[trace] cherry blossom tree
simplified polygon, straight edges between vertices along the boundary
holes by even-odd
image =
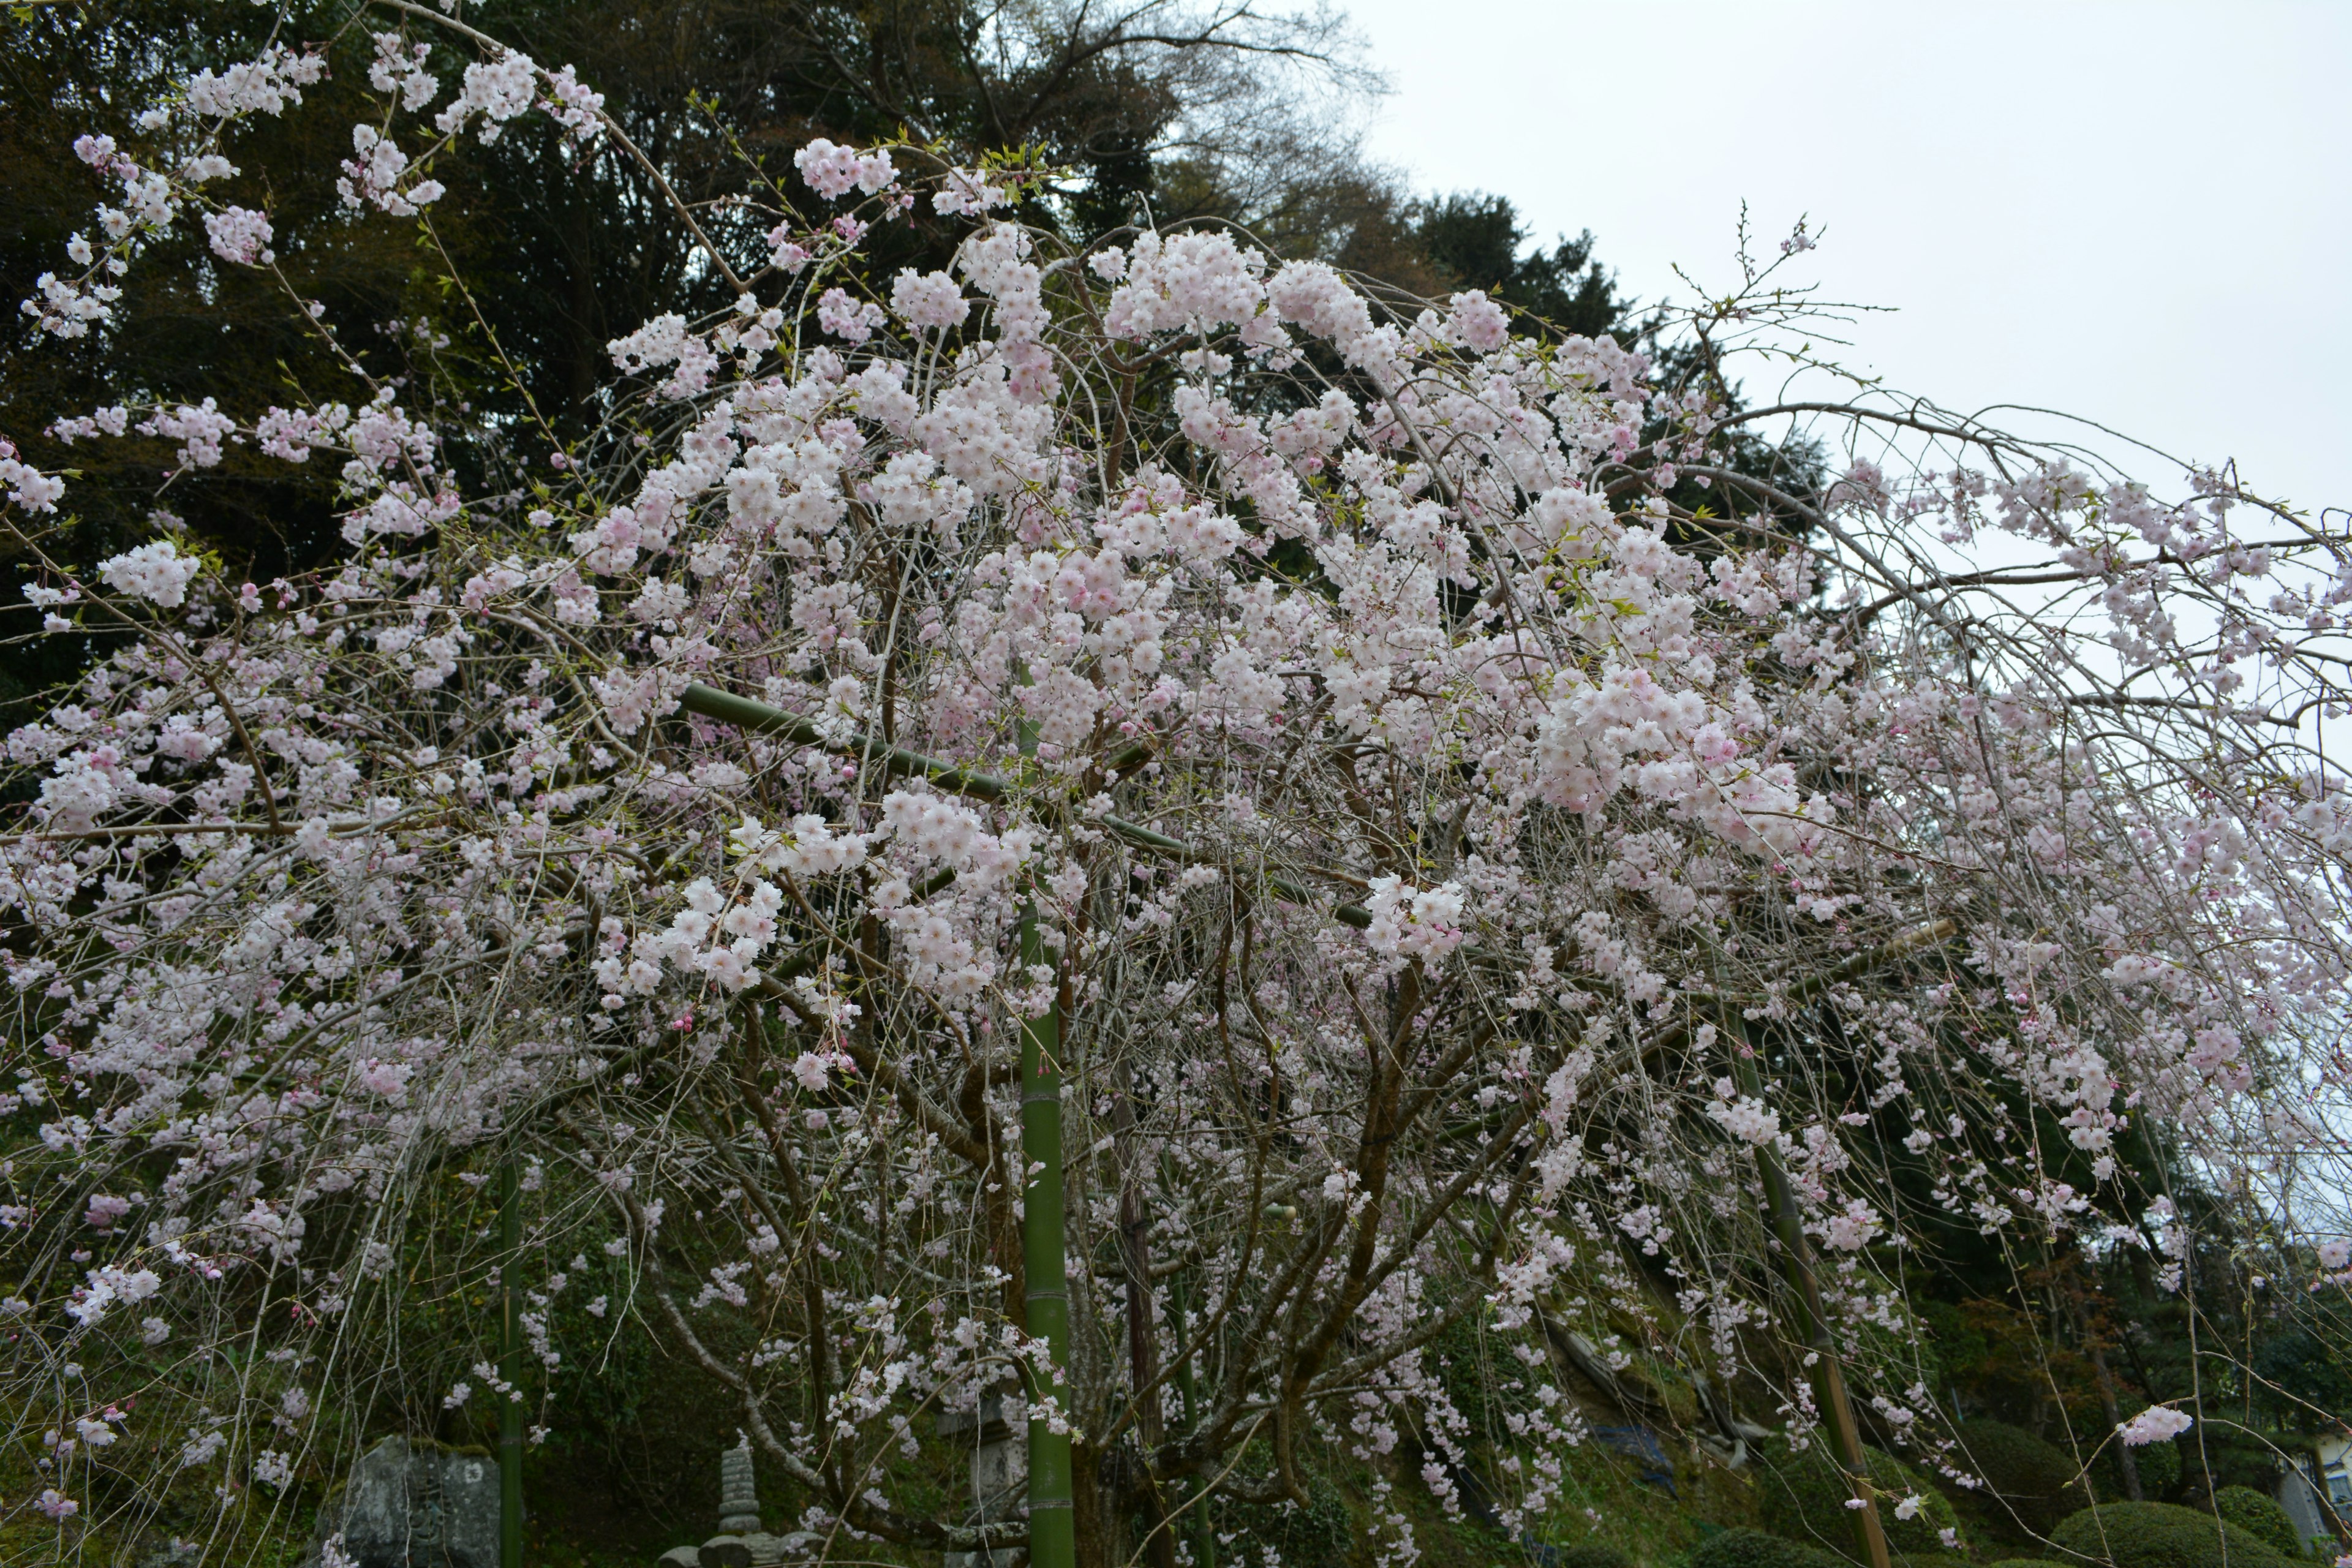
[[[215,1496],[212,1539],[295,1521],[285,1497],[404,1398],[394,1348],[428,1240],[454,1279],[503,1290],[520,1350],[424,1397],[498,1402],[513,1433],[584,1357],[551,1332],[604,1248],[630,1282],[589,1314],[694,1360],[799,1506],[793,1549],[814,1559],[1025,1544],[1037,1563],[1197,1561],[1213,1509],[1303,1498],[1302,1455],[1338,1450],[1375,1467],[1382,1561],[1412,1559],[1400,1454],[1456,1510],[1474,1489],[1514,1531],[1543,1522],[1585,1425],[1567,1387],[1664,1357],[1698,1391],[1698,1438],[1730,1464],[1769,1432],[1826,1444],[1853,1477],[1863,1552],[1886,1557],[1861,1428],[1937,1450],[1905,1269],[1939,1225],[2152,1252],[2175,1286],[2189,1249],[2168,1173],[2280,1169],[2333,1142],[2294,1084],[2335,1081],[2347,802],[2321,743],[2340,709],[2347,534],[2192,468],[2154,488],[1920,402],[1729,405],[1724,363],[1800,352],[1810,307],[1765,264],[1683,323],[1714,375],[1670,386],[1615,340],[1540,341],[1480,293],[1402,302],[1220,228],[1121,231],[1076,248],[1015,217],[1043,170],[814,142],[772,187],[761,254],[701,253],[739,300],[717,319],[656,318],[619,341],[592,437],[477,416],[435,364],[354,405],[120,405],[57,414],[75,441],[164,435],[187,472],[235,445],[340,470],[347,557],[306,579],[238,584],[172,533],[97,563],[75,560],[70,479],[0,459],[10,538],[41,564],[42,636],[89,639],[88,672],[7,740],[23,805],[0,853],[18,1140],[5,1167],[9,1402],[59,1531],[135,1527],[192,1478]],[[26,313],[57,337],[103,330],[112,288],[155,234],[201,223],[222,266],[274,268],[268,215],[207,203],[243,119],[297,110],[312,57],[278,46],[154,107],[142,143],[80,149],[119,193]],[[348,130],[347,202],[431,220],[436,151],[532,114],[625,143],[591,87],[402,0],[375,0],[380,115]],[[1028,1421],[1025,1508],[925,1510],[904,1484],[942,1416],[1004,1395]],[[860,247],[919,205],[968,226],[953,267],[860,292]],[[1844,457],[1834,484],[1800,493],[1725,461],[1735,437],[1796,420]],[[1432,1348],[1465,1322],[1492,1345],[1505,1442],[1476,1441]],[[427,1194],[506,1173],[517,1234],[498,1239]],[[454,93],[415,64],[424,29],[479,48]],[[2158,1409],[2124,1425],[2136,1444],[2189,1417]]]

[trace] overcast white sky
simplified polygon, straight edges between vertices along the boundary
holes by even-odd
[[[1673,263],[1712,283],[1727,280],[1740,201],[1772,244],[1801,213],[1828,232],[1809,269],[1829,297],[1899,308],[1859,324],[1849,361],[1953,407],[2022,402],[2079,412],[2198,462],[2235,458],[2249,486],[2305,506],[2352,505],[2352,3],[2205,4],[1875,0],[1343,0],[1396,91],[1372,110],[1370,151],[1425,190],[1485,189],[1510,195],[1541,238],[1590,227],[1626,288],[1649,300],[1675,289]]]

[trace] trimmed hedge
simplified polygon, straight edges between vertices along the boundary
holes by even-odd
[[[2170,1504],[2125,1502],[2084,1510],[2063,1521],[2052,1534],[2052,1543],[2063,1551],[2123,1568],[2287,1568],[2290,1561],[2256,1535],[2214,1516]]]
[[[1985,1482],[1985,1489],[1953,1489],[1953,1501],[1972,1524],[2002,1540],[2025,1544],[2044,1539],[2061,1520],[2088,1505],[2089,1500],[2077,1477],[2077,1466],[2064,1450],[2021,1427],[1990,1419],[1963,1421],[1955,1429],[1959,1449],[1948,1461],[1955,1468],[1971,1471]]]
[[[1727,1530],[1702,1542],[1690,1554],[1686,1568],[1850,1568],[1844,1559],[1825,1551],[1755,1529]]]
[[[2183,1451],[2177,1441],[2168,1440],[2135,1449],[2135,1463],[2146,1494],[2156,1495],[2171,1491],[2180,1481],[2184,1468]]]
[[[2288,1558],[2302,1558],[2306,1548],[2283,1506],[2274,1499],[2247,1486],[2226,1486],[2213,1493],[2213,1511],[2219,1518],[2263,1540]]]
[[[1818,1436],[1803,1452],[1792,1454],[1778,1444],[1767,1456],[1759,1484],[1761,1525],[1775,1534],[1847,1556],[1854,1551],[1851,1511],[1845,1506],[1850,1495],[1845,1478],[1832,1458],[1824,1437]],[[1879,1450],[1864,1448],[1870,1479],[1882,1496],[1880,1514],[1891,1553],[1933,1558],[1949,1555],[1939,1532],[1960,1522],[1950,1502],[1916,1470]],[[1895,1518],[1893,1501],[1916,1492],[1923,1500],[1918,1515],[1906,1521]]]

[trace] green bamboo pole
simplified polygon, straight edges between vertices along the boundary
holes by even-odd
[[[1856,1542],[1867,1568],[1891,1568],[1889,1551],[1859,1431],[1835,1345],[1822,1304],[1814,1260],[1795,1194],[1775,1145],[1766,1142],[1754,1150],[1779,1245],[1779,1264],[1796,1300],[1799,1336],[1811,1352],[1810,1372],[1816,1410],[1832,1430],[1838,1462],[1852,1498],[1861,1506],[1851,1510]],[[1735,1019],[1733,1068],[1741,1093],[1762,1103],[1765,1094],[1755,1055],[1760,1047],[1752,1025]]]
[[[499,1181],[499,1216],[501,1237],[500,1289],[500,1377],[509,1391],[500,1397],[499,1474],[500,1478],[500,1568],[521,1568],[523,1558],[522,1456],[523,1452],[522,1406],[513,1394],[520,1388],[522,1372],[517,1278],[520,1265],[521,1236],[519,1173],[515,1156],[509,1153],[501,1163]]]
[[[1061,1103],[1061,1012],[1059,986],[1054,987],[1041,1014],[1023,1019],[1020,1078],[1023,1160],[1024,1298],[1027,1333],[1047,1344],[1047,1369],[1041,1377],[1033,1363],[1024,1361],[1024,1384],[1033,1411],[1050,1403],[1065,1428],[1056,1434],[1048,1419],[1033,1413],[1028,1426],[1029,1568],[1076,1568],[1073,1454],[1068,1428],[1074,1407],[1068,1383],[1069,1330]],[[1033,981],[1033,969],[1049,962],[1033,889],[1020,914],[1018,945],[1024,980]],[[1024,721],[1019,725],[1018,744],[1027,768],[1036,751],[1035,725]],[[1031,684],[1026,667],[1015,665],[1018,683]]]
[[[1072,1447],[1066,1426],[1073,1409],[1068,1384],[1068,1301],[1065,1238],[1059,1015],[1057,1003],[1049,1003],[1041,1015],[1023,1020],[1021,1074],[1022,1144],[1024,1164],[1023,1237],[1028,1333],[1048,1345],[1050,1368],[1043,1377],[1027,1365],[1024,1375],[1032,1406],[1053,1401],[1066,1429],[1056,1434],[1044,1415],[1032,1414],[1027,1447],[1031,1568],[1076,1568]],[[1020,956],[1024,968],[1047,962],[1034,905],[1024,907],[1019,928]]]
[[[1178,1389],[1183,1400],[1187,1432],[1197,1429],[1202,1416],[1195,1364],[1198,1349],[1190,1342],[1188,1323],[1188,1296],[1184,1274],[1180,1271],[1171,1284],[1171,1312],[1180,1356],[1177,1375]],[[1216,1538],[1212,1515],[1212,1500],[1206,1478],[1199,1478],[1192,1484],[1195,1494],[1192,1502],[1196,1537],[1194,1568],[1216,1568]]]

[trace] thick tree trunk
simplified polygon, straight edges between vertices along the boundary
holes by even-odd
[[[2121,1425],[2123,1418],[2110,1370],[2078,1288],[2070,1280],[2065,1287],[2079,1336],[2092,1365],[2095,1382],[2110,1434]],[[2135,1503],[2147,1500],[2132,1447],[2117,1441],[2114,1448],[2126,1497]]]

